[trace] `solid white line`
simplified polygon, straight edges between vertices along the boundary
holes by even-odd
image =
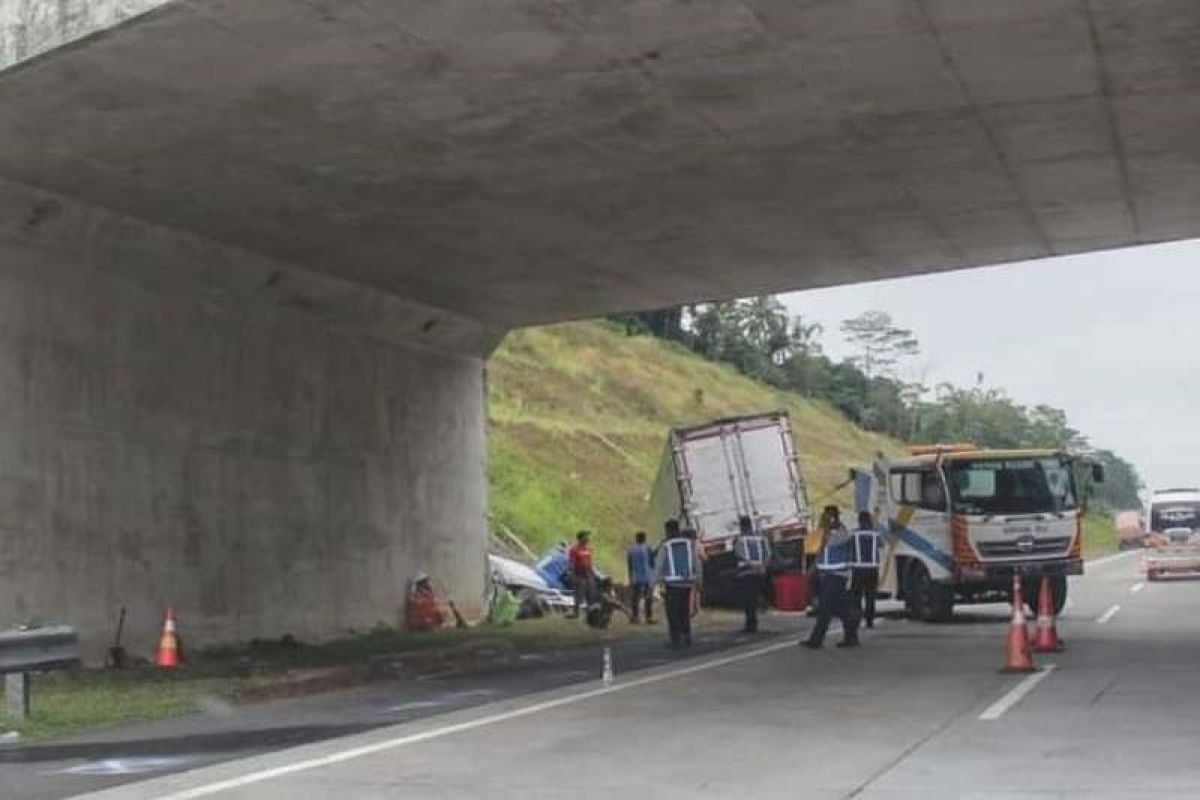
[[[1053,664],[1048,664],[1041,671],[1028,676],[981,714],[978,718],[983,721],[993,721],[999,719],[1029,693],[1057,667]]]
[[[1120,610],[1120,605],[1114,604],[1099,617],[1095,620],[1097,624],[1105,624],[1111,620]]]
[[[681,668],[545,701],[459,723],[332,753],[326,756],[296,762],[193,788],[162,796],[158,800],[192,800],[299,772],[315,769],[398,748],[541,713],[545,711],[575,704],[599,697],[681,677],[796,647],[795,639],[789,636],[788,640]]]
[[[1141,590],[1145,588],[1145,582],[1140,582],[1133,585],[1130,589],[1131,593],[1137,593],[1141,591]]]
[[[1085,566],[1090,567],[1097,566],[1128,557],[1136,554],[1140,551],[1134,550],[1125,551],[1095,559],[1085,561]]]

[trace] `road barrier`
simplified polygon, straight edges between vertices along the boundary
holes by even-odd
[[[5,675],[6,705],[8,716],[23,718],[28,717],[30,706],[30,673],[72,668],[80,663],[80,654],[78,634],[72,627],[58,625],[0,632],[0,674]]]

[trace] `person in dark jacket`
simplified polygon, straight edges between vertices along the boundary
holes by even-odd
[[[765,590],[767,574],[767,565],[770,558],[771,548],[767,538],[754,530],[752,520],[747,516],[740,516],[739,521],[739,533],[733,544],[735,556],[737,560],[737,587],[739,598],[744,614],[743,633],[756,633],[758,629],[758,607]]]
[[[876,599],[881,551],[881,538],[870,512],[863,511],[859,513],[858,528],[853,534],[853,558],[851,591],[853,608],[868,628],[872,628],[876,614]]]
[[[691,621],[694,593],[698,591],[702,578],[702,568],[696,543],[694,531],[681,532],[676,520],[668,520],[664,525],[664,539],[657,557],[656,574],[664,589],[670,644],[674,647],[691,645]]]
[[[822,647],[826,633],[833,616],[839,616],[843,626],[843,639],[837,647],[858,647],[858,617],[851,607],[849,589],[851,577],[852,535],[837,520],[835,513],[818,556],[816,565],[818,592],[816,622],[809,636],[799,644],[814,650]]]

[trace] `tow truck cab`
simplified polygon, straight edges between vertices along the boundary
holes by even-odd
[[[931,622],[950,619],[955,603],[1009,601],[1014,573],[1022,577],[1026,598],[1032,602],[1041,576],[1050,576],[1056,608],[1060,611],[1067,597],[1067,576],[1082,574],[1082,510],[1076,476],[1081,460],[1057,450],[982,450],[970,445],[942,445],[912,448],[907,458],[877,461],[870,471],[855,470],[859,506],[872,512],[886,534],[886,547],[880,570],[880,591],[904,601],[911,616]],[[1100,467],[1091,467],[1092,480],[1103,480]]]

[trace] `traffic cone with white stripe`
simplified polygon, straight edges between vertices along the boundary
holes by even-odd
[[[167,608],[161,637],[155,660],[156,667],[165,668],[174,668],[180,665],[179,649],[174,615],[172,608]]]
[[[1027,673],[1037,671],[1033,661],[1026,626],[1020,576],[1014,573],[1012,594],[1013,614],[1010,626],[1007,645],[1006,663],[1000,672],[1007,673]]]
[[[1041,653],[1061,652],[1064,648],[1056,629],[1054,603],[1049,576],[1043,575],[1040,582],[1037,622],[1037,630],[1033,645],[1034,652]]]

